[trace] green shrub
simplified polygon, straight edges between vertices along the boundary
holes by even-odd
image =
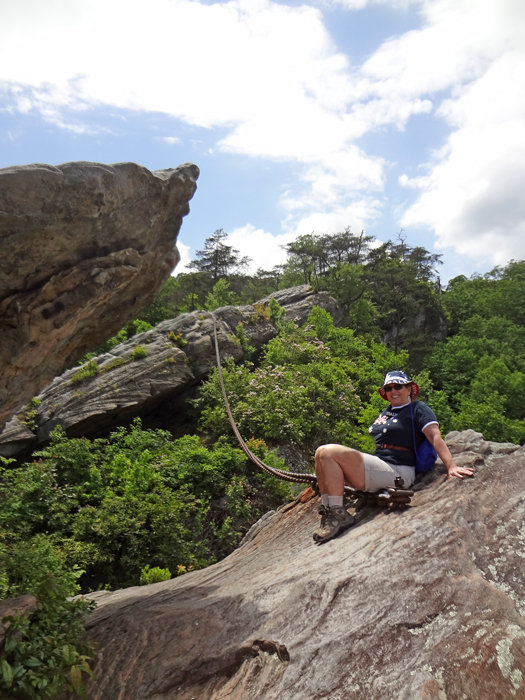
[[[146,357],[147,352],[145,347],[140,345],[138,345],[134,347],[132,354],[133,360],[135,361],[143,358]]]
[[[70,380],[70,384],[78,383],[94,377],[98,375],[100,370],[98,365],[95,360],[91,360],[82,366],[77,372],[73,374]]]
[[[248,337],[245,331],[242,323],[239,323],[236,328],[236,336],[240,344],[241,348],[243,352],[243,356],[245,359],[249,359],[255,351],[254,347],[250,345]]]
[[[283,325],[285,313],[285,309],[283,309],[273,296],[269,303],[268,307],[270,314],[270,318],[276,326],[278,330],[281,330]]]
[[[9,618],[10,624],[0,664],[0,695],[11,700],[39,700],[45,698],[57,698],[65,688],[75,692],[81,697],[85,696],[84,677],[93,675],[88,662],[93,658],[93,651],[83,640],[86,616],[93,605],[82,600],[69,601],[65,598],[78,592],[77,578],[84,572],[67,568],[62,555],[45,536],[37,536],[31,542],[9,541],[4,531],[0,552],[3,565],[4,595],[14,597],[28,593],[36,595],[38,599],[38,609],[29,620],[22,615],[16,615]]]
[[[260,303],[254,303],[255,315],[255,320],[259,321],[270,320],[271,316],[271,311],[270,307],[264,304]]]
[[[172,331],[170,331],[167,336],[170,341],[172,341],[175,345],[181,349],[188,345],[188,341],[187,341],[182,337],[182,333],[176,334]]]
[[[134,357],[132,353],[116,358],[107,363],[104,367],[100,369],[100,374],[105,374],[121,366],[128,364],[134,360]]]
[[[144,567],[153,563],[172,572],[202,568],[230,552],[261,512],[274,508],[291,497],[289,488],[250,465],[242,451],[222,440],[207,448],[199,437],[188,435],[174,441],[167,431],[143,431],[138,420],[128,429],[120,428],[107,440],[68,439],[60,428],[52,432],[50,445],[34,455],[39,459],[21,468],[4,470],[0,480],[0,532],[9,532],[12,539],[29,542],[41,535],[61,552],[67,567],[77,566],[85,571],[80,580],[84,591],[109,586],[113,589],[138,584]],[[221,540],[220,528],[229,517],[234,537]],[[283,464],[259,445],[261,459],[278,466]]]
[[[19,419],[22,423],[26,425],[29,430],[36,432],[38,427],[36,419],[38,412],[38,406],[42,403],[41,399],[37,397],[33,397],[28,403],[26,409],[24,413],[20,414]]]
[[[148,564],[141,570],[140,581],[140,585],[147,585],[164,581],[171,579],[171,573],[169,569],[163,569],[159,567],[150,568]]]
[[[229,289],[230,285],[229,282],[224,279],[219,279],[213,288],[211,292],[207,295],[205,305],[206,310],[211,311],[215,310],[217,308],[229,305],[234,305],[239,303],[238,297]]]
[[[408,358],[406,353],[394,353],[371,339],[357,338],[351,329],[335,328],[331,316],[324,310],[314,307],[305,326],[299,329],[290,322],[284,324],[279,335],[268,343],[259,367],[255,368],[249,364],[237,367],[231,360],[224,368],[224,379],[234,418],[244,436],[255,436],[281,443],[289,442],[299,444],[313,452],[319,444],[334,442],[370,450],[367,428],[384,406],[372,405],[373,419],[365,426],[359,415],[368,405],[382,381],[385,372],[393,367],[404,368]],[[201,389],[202,401],[201,428],[214,436],[232,434],[224,406],[217,372],[211,374]]]

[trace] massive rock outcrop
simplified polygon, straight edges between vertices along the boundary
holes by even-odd
[[[244,355],[235,333],[237,325],[242,323],[251,345],[258,349],[278,333],[276,327],[269,317],[268,297],[253,306],[236,307],[228,306],[216,310],[213,315],[205,311],[187,313],[161,323],[153,329],[117,346],[110,352],[96,358],[82,369],[73,368],[54,380],[37,398],[38,406],[27,408],[9,422],[0,438],[0,454],[6,457],[27,456],[30,450],[47,441],[51,430],[60,424],[71,437],[102,435],[138,416],[143,417],[145,427],[161,427],[177,431],[184,422],[184,396],[216,363],[213,341],[214,316],[219,320],[220,327],[218,337],[222,357],[238,360]],[[344,325],[348,320],[341,306],[325,292],[315,293],[311,287],[305,285],[272,294],[286,311],[286,318],[304,324],[314,304],[331,312],[337,325]]]
[[[154,172],[132,163],[110,165],[76,162],[55,167],[41,164],[0,169],[0,318],[2,329],[0,348],[0,428],[16,408],[36,394],[69,363],[74,361],[118,331],[124,323],[150,304],[179,260],[179,255],[175,244],[182,219],[189,211],[188,203],[195,191],[199,169],[192,164]]]
[[[485,442],[479,433],[451,433],[446,440],[458,464],[476,468],[474,480],[446,480],[444,468],[439,466],[418,485],[412,508],[404,512],[360,511],[357,525],[329,544],[315,546],[310,535],[318,520],[317,500],[309,489],[296,500],[254,526],[236,552],[214,566],[163,583],[98,595],[97,606],[88,623],[88,638],[97,645],[96,681],[89,681],[88,694],[91,700],[416,700],[500,700],[525,698],[525,526],[525,449],[514,445]]]

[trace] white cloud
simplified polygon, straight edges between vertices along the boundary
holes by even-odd
[[[147,7],[139,0],[17,0],[0,6],[0,82],[9,97],[6,107],[24,112],[36,109],[49,121],[79,133],[96,132],[100,127],[80,121],[86,108],[100,105],[166,113],[203,128],[221,127],[227,131],[213,150],[292,162],[301,168],[297,181],[280,200],[286,213],[282,235],[355,225],[357,229],[379,214],[387,170],[387,160],[357,147],[355,139],[390,125],[404,130],[412,115],[433,112],[448,123],[451,135],[420,177],[402,177],[400,183],[421,193],[402,218],[402,226],[426,225],[435,230],[440,244],[474,256],[481,248],[499,262],[504,255],[525,256],[521,242],[525,217],[519,192],[525,169],[525,98],[523,94],[525,17],[524,0],[325,0],[325,4],[358,11],[368,4],[382,3],[398,9],[417,8],[421,27],[385,41],[361,66],[355,65],[331,42],[320,10],[307,4],[290,6],[267,0],[233,0],[202,5],[198,0],[150,0]],[[271,244],[266,233],[248,225],[234,232],[243,245]],[[167,136],[165,143],[177,143],[176,137]],[[71,109],[77,110],[78,119],[71,119]]]
[[[177,137],[173,137],[170,136],[166,137],[161,137],[157,140],[163,141],[169,145],[173,145],[181,143],[181,139]]]
[[[80,131],[86,126],[60,118],[64,109],[101,105],[164,112],[201,127],[225,127],[229,130],[217,145],[219,150],[304,164],[304,172],[298,188],[285,202],[287,206],[329,207],[350,200],[354,190],[382,189],[384,161],[357,148],[351,141],[366,132],[368,127],[394,119],[402,120],[422,108],[418,100],[403,100],[402,118],[389,105],[378,119],[379,108],[371,115],[349,110],[356,88],[356,80],[346,56],[337,50],[324,26],[321,11],[307,5],[292,7],[267,0],[241,0],[205,5],[193,0],[149,0],[147,12],[140,0],[52,0],[44,5],[36,0],[21,0],[5,10],[4,21],[0,21],[0,82],[16,91],[12,99],[19,110],[38,109],[48,121]]]
[[[278,235],[273,235],[260,229],[256,229],[253,225],[248,224],[243,227],[233,230],[229,235],[225,243],[232,246],[238,250],[242,256],[249,256],[252,261],[249,266],[248,273],[254,273],[259,268],[267,270],[271,269],[276,265],[286,263],[286,254],[282,247],[295,239],[297,235],[295,232]]]
[[[461,253],[473,256],[487,257],[500,264],[511,258],[525,258],[525,200],[523,196],[523,183],[525,179],[525,88],[519,76],[525,75],[525,55],[509,54],[493,65],[489,71],[458,99],[445,105],[443,111],[449,120],[462,125],[450,136],[446,147],[437,156],[428,175],[413,179],[403,178],[402,184],[422,189],[422,193],[417,202],[410,207],[403,217],[402,225],[424,224],[433,228],[437,234],[439,247],[451,246]],[[509,89],[509,76],[513,76],[513,89]]]
[[[359,193],[365,190],[380,190],[383,185],[384,177],[383,173],[384,159],[368,157],[360,149],[354,146],[349,146],[341,151],[327,154],[323,159],[308,165],[299,179],[306,184],[302,191],[286,192],[282,198],[282,203],[286,210],[324,209],[328,206],[337,206],[348,197],[350,193]]]
[[[190,246],[189,246],[182,242],[180,238],[177,241],[177,247],[179,251],[180,256],[180,260],[174,271],[171,273],[174,275],[178,274],[181,272],[187,272],[191,270],[186,266],[191,262],[190,251]]]
[[[480,3],[487,12],[486,23],[498,29],[492,43],[500,53],[481,71],[480,75],[443,102],[438,112],[454,129],[444,146],[428,165],[428,174],[415,178],[401,177],[400,184],[422,190],[419,198],[405,213],[401,220],[402,226],[425,225],[436,231],[438,248],[451,247],[461,254],[502,264],[510,258],[525,258],[525,201],[522,195],[525,176],[525,54],[523,44],[525,11],[512,13],[513,3],[502,2],[489,8],[487,3]],[[478,21],[474,28],[479,32],[480,44],[487,40],[491,32]],[[483,64],[487,46],[479,46],[478,59]],[[473,66],[476,57],[474,45],[471,54]]]
[[[407,9],[413,5],[418,5],[422,4],[422,0],[325,0],[325,3],[330,6],[340,6],[349,10],[359,10],[363,9],[368,5],[379,4],[388,5],[397,9]]]
[[[366,224],[379,216],[383,204],[380,199],[366,198],[354,201],[351,205],[334,207],[329,211],[315,211],[303,217],[299,221],[290,218],[286,220],[284,226],[292,232],[293,237],[313,233],[332,233],[342,231],[349,227],[355,234],[366,228]]]

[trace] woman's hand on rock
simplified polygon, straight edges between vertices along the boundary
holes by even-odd
[[[448,479],[455,477],[462,479],[467,476],[468,477],[473,477],[474,473],[473,469],[465,467],[459,467],[455,464],[450,468],[448,470]]]

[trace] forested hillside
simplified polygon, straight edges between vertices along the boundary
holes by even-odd
[[[244,351],[244,363],[225,367],[225,380],[235,419],[254,451],[271,464],[283,466],[273,451],[281,445],[293,446],[308,460],[320,443],[339,442],[367,451],[373,449],[367,429],[384,405],[376,390],[388,369],[405,369],[420,385],[422,396],[438,414],[443,432],[473,428],[492,441],[524,443],[525,439],[525,262],[512,262],[483,276],[457,277],[443,288],[438,275],[440,256],[407,245],[403,239],[378,245],[370,237],[349,232],[304,236],[287,246],[287,264],[245,275],[247,261],[225,243],[226,234],[219,229],[210,237],[192,265],[193,271],[170,278],[153,305],[92,354],[99,353],[168,318],[200,308],[213,309],[229,304],[250,304],[276,290],[304,283],[329,292],[345,306],[351,321],[347,328],[335,328],[329,313],[316,308],[303,328],[281,321],[278,304],[258,310],[277,319],[281,333],[256,355],[240,327],[237,332]],[[64,602],[65,595],[77,592],[150,583],[209,565],[231,552],[255,519],[292,497],[288,486],[254,470],[238,448],[227,421],[216,373],[211,375],[192,404],[193,419],[185,435],[175,440],[169,432],[142,430],[140,420],[102,440],[70,439],[58,428],[49,446],[33,455],[33,462],[16,468],[3,458],[0,486],[0,598],[33,591],[44,604],[23,645],[13,640],[0,681],[17,697],[49,697],[62,682],[77,683],[86,668],[76,641],[85,604]],[[69,644],[69,654],[59,652]]]
[[[274,291],[300,284],[310,284],[318,290],[326,290],[344,305],[351,319],[348,336],[357,346],[347,348],[349,361],[362,361],[364,344],[369,348],[368,359],[378,371],[374,378],[378,383],[383,364],[375,359],[375,352],[387,353],[389,366],[400,367],[416,375],[426,397],[438,412],[444,430],[472,428],[481,432],[490,440],[521,442],[525,441],[525,406],[523,396],[525,337],[525,261],[512,261],[505,267],[496,267],[488,274],[454,278],[444,288],[439,277],[440,255],[432,254],[423,248],[407,246],[403,237],[378,245],[371,236],[353,234],[349,229],[336,234],[302,236],[286,247],[288,263],[252,275],[242,274],[248,261],[224,243],[227,234],[218,229],[192,263],[194,272],[180,274],[169,279],[154,304],[107,343],[106,348],[167,318],[200,308],[211,310],[226,304],[250,304]],[[376,389],[365,371],[360,394],[361,400],[367,402]]]

